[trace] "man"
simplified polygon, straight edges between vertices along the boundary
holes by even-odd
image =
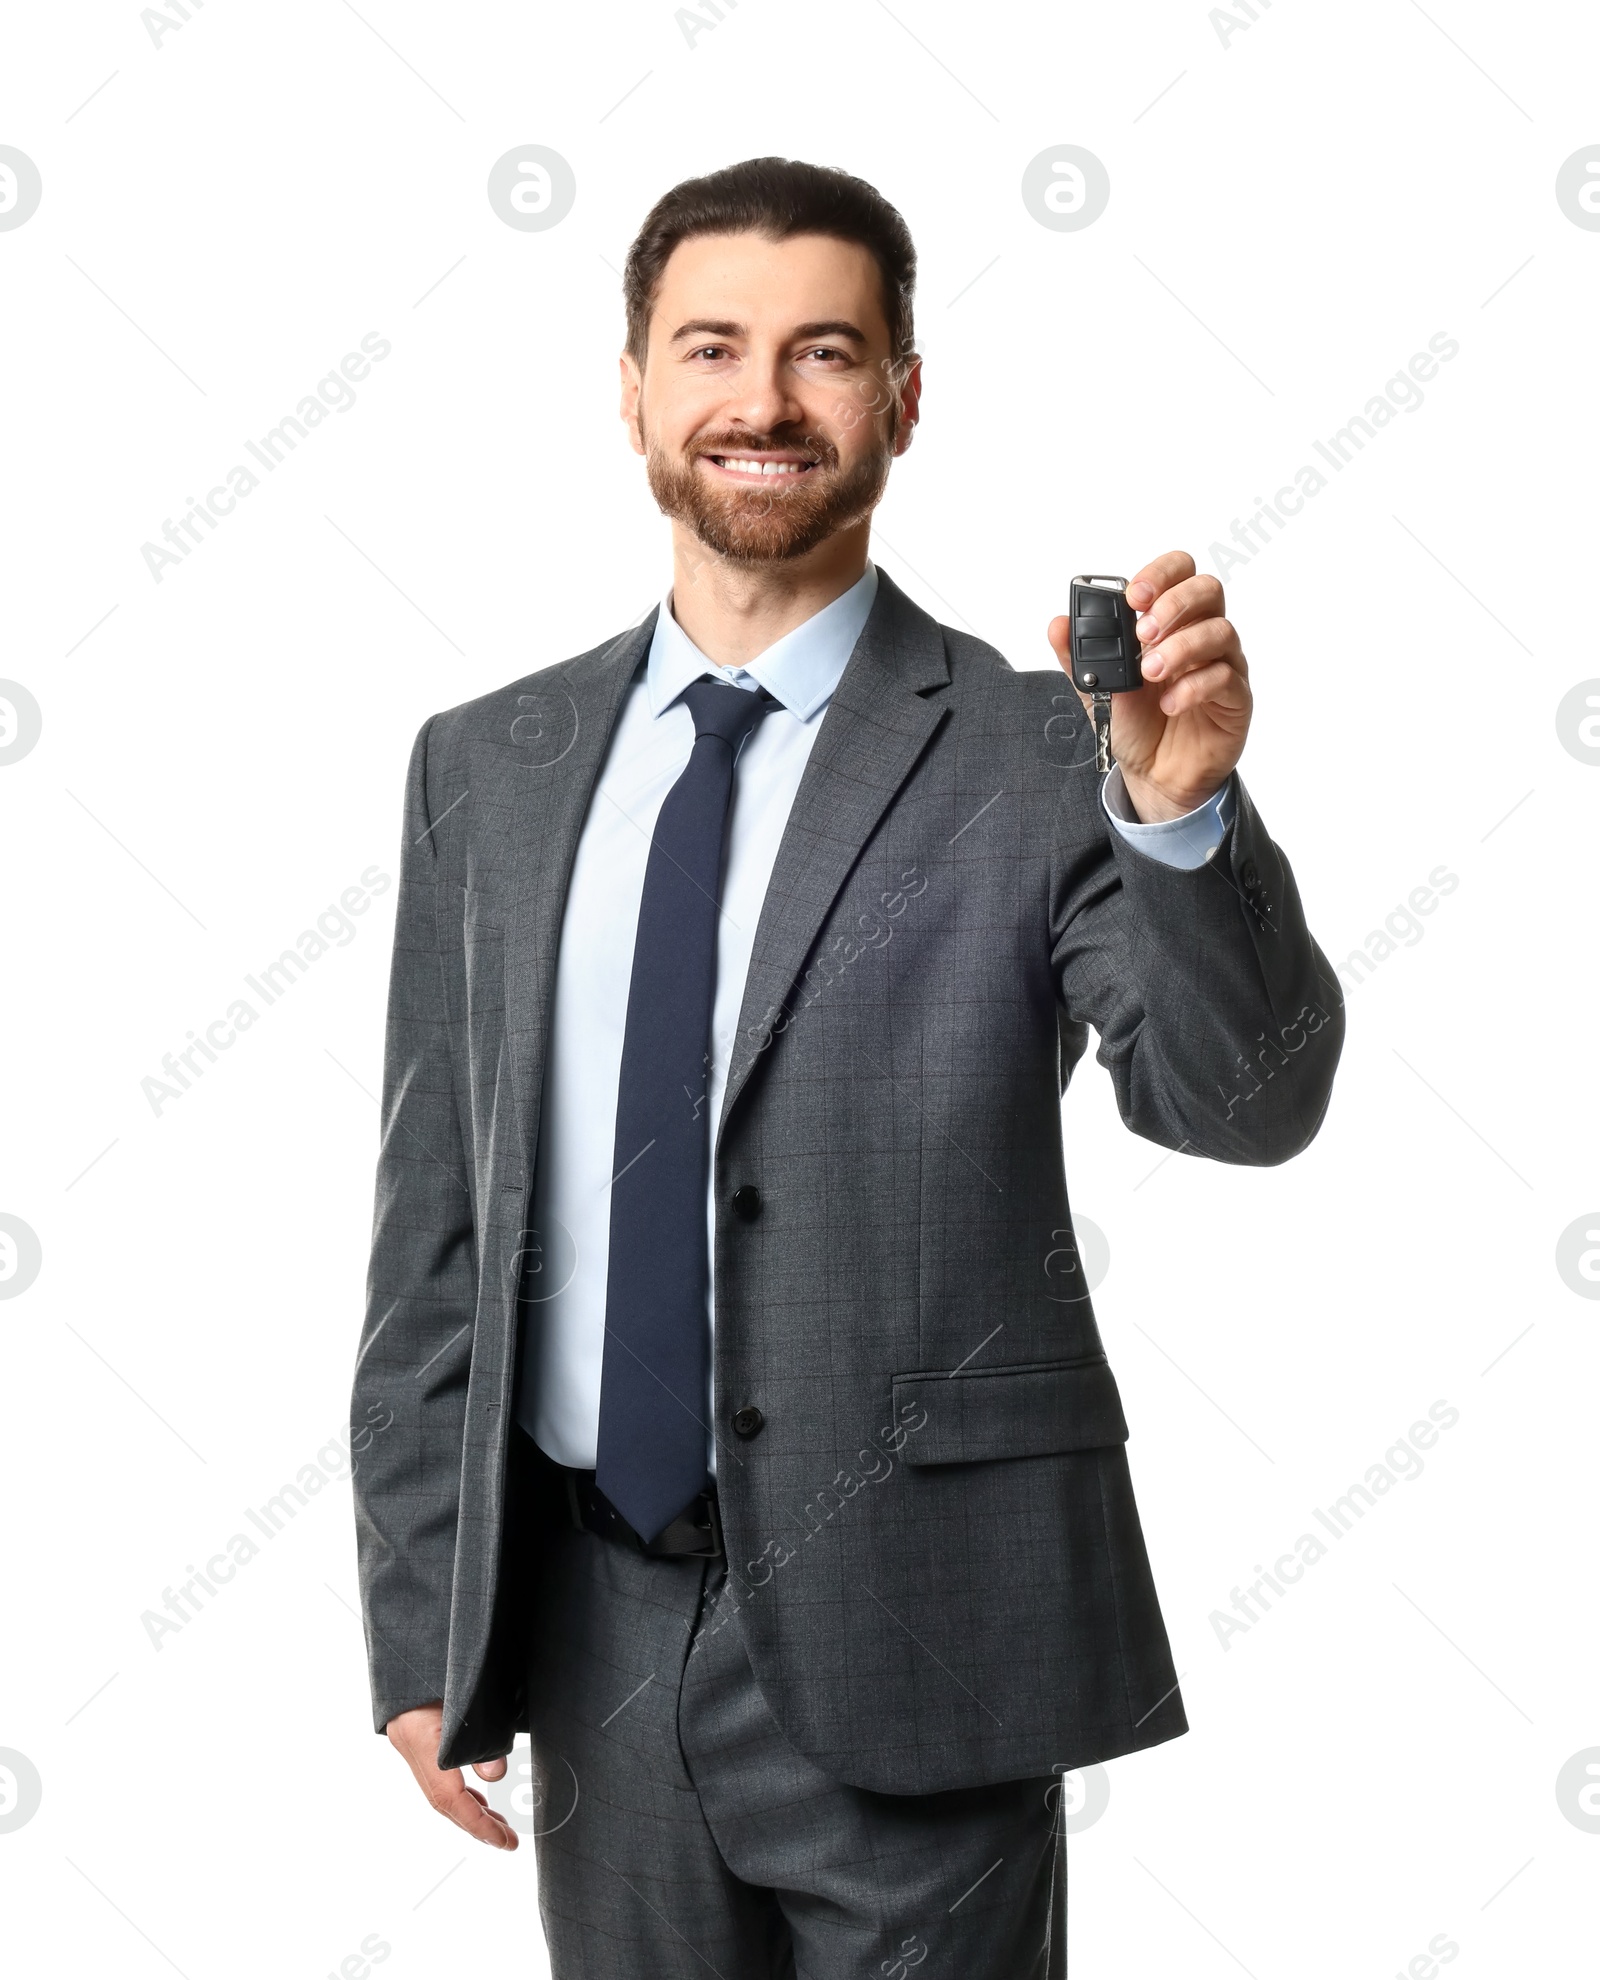
[[[673,533],[673,587],[641,626],[425,724],[410,762],[369,1300],[353,1401],[394,1415],[354,1478],[375,1716],[441,1813],[493,1846],[518,1839],[458,1770],[500,1779],[516,1728],[529,1727],[538,1771],[539,1898],[556,1976],[946,1974],[977,1980],[1064,1971],[1062,1774],[1187,1730],[1129,1480],[1126,1424],[1075,1251],[1063,1171],[1060,1096],[1093,1024],[1127,1125],[1162,1146],[1233,1163],[1282,1162],[1318,1131],[1343,1033],[1336,979],[1307,931],[1293,877],[1236,775],[1252,699],[1219,584],[1174,551],[1133,579],[1147,685],[1115,699],[1110,777],[1099,776],[1083,703],[1053,670],[1018,672],[982,641],[938,624],[867,560],[871,511],[917,426],[922,378],[912,334],[913,247],[901,217],[859,179],[767,158],[677,186],[654,208],[628,258],[621,414]],[[1047,631],[1066,667],[1067,619]]]

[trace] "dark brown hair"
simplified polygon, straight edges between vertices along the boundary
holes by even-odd
[[[774,156],[746,160],[705,176],[681,182],[656,201],[628,252],[623,281],[627,321],[626,348],[643,372],[647,351],[649,321],[666,263],[679,243],[694,236],[751,231],[776,241],[800,234],[819,234],[860,244],[874,256],[881,274],[884,312],[889,333],[893,385],[902,383],[907,361],[915,355],[913,319],[916,255],[910,232],[899,212],[870,184],[839,169]]]

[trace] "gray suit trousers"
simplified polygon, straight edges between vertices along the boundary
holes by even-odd
[[[539,1898],[554,1980],[846,1980],[1055,1980],[1066,1973],[1066,1839],[1050,1777],[918,1795],[878,1793],[833,1781],[785,1740],[754,1679],[724,1561],[647,1558],[565,1522],[559,1472],[541,1460],[548,1518],[541,1520],[529,1702],[539,1803],[536,1837]]]

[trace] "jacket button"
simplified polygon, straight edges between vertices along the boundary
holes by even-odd
[[[747,1184],[739,1187],[732,1193],[731,1204],[736,1215],[743,1221],[753,1222],[760,1216],[762,1209],[762,1197],[757,1187]]]
[[[1240,868],[1239,877],[1243,888],[1247,894],[1253,893],[1259,885],[1259,872],[1254,860],[1246,859]]]
[[[732,1419],[733,1427],[738,1436],[746,1440],[753,1439],[763,1427],[765,1419],[762,1411],[754,1405],[744,1405],[734,1412]]]

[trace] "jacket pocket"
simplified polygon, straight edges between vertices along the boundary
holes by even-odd
[[[1065,1362],[1029,1364],[951,1373],[940,1371],[901,1374],[891,1377],[895,1420],[909,1430],[901,1454],[906,1465],[917,1466],[1025,1457],[1096,1448],[1126,1441],[1129,1435],[1115,1379],[1104,1355]]]

